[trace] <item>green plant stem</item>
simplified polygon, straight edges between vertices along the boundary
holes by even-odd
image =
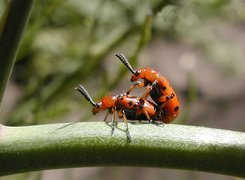
[[[245,133],[201,127],[197,127],[180,125],[170,125],[160,126],[138,123],[129,125],[132,141],[128,142],[124,131],[125,127],[123,123],[119,123],[115,131],[113,136],[111,136],[111,129],[109,125],[102,122],[84,122],[70,124],[66,123],[45,125],[14,127],[0,126],[0,175],[4,175],[36,170],[75,167],[102,166],[136,166],[186,169],[204,171],[224,174],[245,177]]]
[[[5,88],[13,68],[16,57],[19,47],[23,31],[28,20],[31,9],[33,2],[33,0],[27,0],[23,3],[22,1],[16,0],[12,0],[8,10],[7,9],[8,13],[0,38],[0,106],[1,104]]]

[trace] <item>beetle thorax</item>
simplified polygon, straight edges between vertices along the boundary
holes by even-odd
[[[144,75],[144,79],[145,79],[151,83],[152,83],[159,78],[159,73],[156,71],[150,68],[145,68]]]
[[[104,108],[105,109],[115,107],[116,99],[118,98],[115,96],[106,96],[101,99],[103,109]]]

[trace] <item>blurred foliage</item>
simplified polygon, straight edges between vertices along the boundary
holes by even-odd
[[[21,100],[17,103],[16,107],[10,115],[6,123],[9,124],[36,124],[40,118],[43,123],[52,119],[58,118],[71,111],[78,110],[79,106],[77,102],[71,97],[75,94],[74,87],[79,83],[95,85],[97,89],[102,89],[95,93],[100,94],[117,85],[122,77],[122,70],[117,73],[111,85],[107,80],[107,71],[103,63],[103,59],[115,48],[128,40],[132,41],[132,61],[135,62],[139,51],[147,41],[151,27],[151,19],[149,15],[151,3],[145,2],[144,9],[140,8],[141,15],[134,16],[134,4],[118,2],[98,1],[91,3],[72,1],[52,1],[48,2],[44,1],[38,1],[35,5],[29,24],[24,37],[14,72],[13,79],[19,86],[23,92]],[[160,1],[152,5],[158,6],[162,4]],[[98,77],[102,77],[96,81],[93,80]],[[145,30],[144,26],[149,29]],[[145,14],[147,8],[149,8]]]
[[[132,64],[136,65],[138,55],[144,46],[152,39],[163,37],[173,41],[182,41],[201,48],[213,63],[218,63],[229,72],[238,67],[230,67],[230,59],[240,61],[235,55],[230,53],[235,51],[227,51],[226,43],[220,44],[219,38],[212,32],[216,30],[216,23],[227,21],[231,23],[245,22],[245,6],[243,1],[213,0],[204,1],[198,0],[190,0],[181,2],[175,1],[162,1],[158,0],[150,1],[140,1],[120,0],[116,1],[96,0],[88,2],[84,0],[79,1],[52,0],[48,1],[42,0],[35,3],[29,24],[25,32],[15,67],[12,80],[19,88],[21,92],[21,98],[9,115],[5,123],[10,125],[25,124],[35,124],[53,121],[71,112],[78,112],[82,103],[74,89],[77,84],[81,83],[87,87],[94,99],[99,98],[117,86],[125,73],[124,68],[116,61],[111,65],[106,64],[106,58],[116,58],[111,54],[122,51],[128,56]],[[7,4],[5,0],[0,5],[0,15],[3,15],[2,11]]]
[[[245,26],[245,0],[239,0],[196,0],[176,1],[168,0],[164,1],[158,0],[149,1],[135,0],[119,0],[115,1],[97,0],[89,1],[77,0],[41,0],[35,2],[30,21],[25,31],[21,46],[14,69],[11,80],[20,92],[21,96],[3,123],[9,125],[41,124],[56,121],[73,112],[85,112],[83,118],[91,115],[90,107],[74,89],[80,82],[86,87],[95,100],[107,94],[116,87],[127,72],[125,68],[115,60],[112,65],[107,59],[117,59],[112,55],[116,52],[122,52],[130,59],[131,64],[136,65],[138,56],[142,49],[148,44],[159,38],[177,42],[183,42],[191,46],[199,48],[211,63],[217,66],[229,74],[240,73],[244,75],[245,71],[242,50],[232,38],[233,36],[224,32],[222,27],[226,29],[235,26]],[[189,119],[191,107],[197,96],[196,80],[190,70],[188,78],[185,109],[182,114],[181,122],[185,122]],[[6,10],[9,0],[1,0],[0,5],[0,33],[4,22]],[[41,172],[17,175],[14,179],[41,179]]]

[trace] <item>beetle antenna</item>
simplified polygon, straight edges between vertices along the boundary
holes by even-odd
[[[117,56],[121,62],[134,74],[135,72],[131,65],[127,59],[123,54],[115,54],[116,58]]]
[[[97,103],[94,102],[91,97],[83,86],[80,84],[79,86],[74,89],[77,90],[84,96],[86,100],[90,102],[94,107],[98,107]]]

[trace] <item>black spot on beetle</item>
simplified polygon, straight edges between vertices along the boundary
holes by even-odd
[[[133,104],[132,100],[131,102],[130,100],[128,103],[129,106],[132,106]]]
[[[176,106],[174,109],[175,113],[176,112],[179,110],[179,106]]]
[[[171,95],[171,99],[175,97],[175,94],[173,92]]]
[[[163,85],[162,90],[166,90],[167,89],[165,85],[164,87]]]

